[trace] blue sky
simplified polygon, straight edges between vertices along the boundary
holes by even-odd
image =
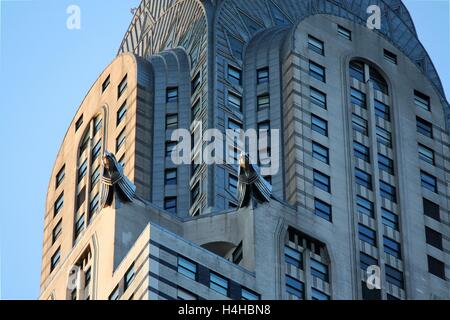
[[[1,97],[0,136],[2,155],[0,159],[2,174],[0,188],[0,213],[1,217],[0,230],[1,251],[0,258],[0,299],[33,299],[38,298],[44,210],[46,192],[53,163],[68,126],[87,91],[100,73],[113,59],[132,16],[130,9],[138,5],[140,0],[0,0],[1,4]],[[406,0],[406,4],[412,15],[421,40],[429,52],[439,72],[448,96],[450,96],[450,56],[449,1]],[[81,9],[81,30],[70,30],[66,28],[67,6],[77,4]]]

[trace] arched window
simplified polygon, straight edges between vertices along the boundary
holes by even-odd
[[[369,79],[373,86],[374,90],[381,92],[386,95],[389,95],[388,85],[386,81],[377,68],[369,63],[363,62],[365,61],[355,59],[351,61],[349,67],[349,71],[350,77],[355,79],[361,82],[366,82],[366,79]]]

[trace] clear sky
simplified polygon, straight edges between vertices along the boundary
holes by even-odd
[[[139,5],[140,0],[1,0],[1,33],[0,50],[1,56],[0,155],[0,242],[0,299],[33,299],[38,298],[45,199],[50,173],[60,145],[68,127],[79,105],[90,87],[104,68],[112,61],[132,17],[130,9]],[[430,54],[439,72],[448,96],[450,96],[450,53],[449,2],[445,0],[406,0],[406,5],[410,10],[420,38]],[[81,8],[81,30],[66,29],[67,7],[74,4]]]

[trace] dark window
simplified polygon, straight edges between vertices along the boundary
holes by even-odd
[[[366,162],[369,163],[370,163],[370,149],[362,144],[355,141],[353,142],[354,156],[357,158],[361,159]]]
[[[127,111],[127,101],[125,101],[122,105],[117,112],[116,119],[116,125],[118,126],[121,122],[125,116]]]
[[[388,173],[391,175],[394,175],[394,167],[393,160],[389,159],[389,158],[381,154],[378,154],[378,163],[379,169]]]
[[[362,252],[360,252],[360,268],[366,271],[369,266],[378,266],[378,261],[374,258]]]
[[[165,184],[166,186],[171,185],[177,185],[177,169],[168,169],[166,170],[165,171]]]
[[[95,135],[99,132],[102,127],[102,118],[101,116],[97,116],[96,118],[95,116],[94,123],[94,135]]]
[[[87,171],[87,158],[81,165],[78,169],[78,182],[80,182],[84,177]]]
[[[125,76],[120,83],[118,87],[118,98],[120,98],[125,91],[127,87],[127,75],[125,75]]]
[[[119,291],[119,286],[116,286],[114,290],[113,290],[109,296],[108,300],[119,300],[120,296]]]
[[[385,236],[383,238],[384,252],[396,258],[401,259],[401,248],[399,243]]]
[[[126,135],[125,128],[124,128],[117,138],[116,141],[116,151],[117,153],[124,144],[126,140]]]
[[[257,101],[257,108],[258,110],[262,110],[270,107],[270,96],[267,94],[262,95],[258,96]]]
[[[367,106],[366,94],[356,89],[352,88],[351,89],[351,103],[358,106],[362,108],[366,108]]]
[[[397,55],[385,49],[384,50],[384,58],[388,61],[394,64],[397,64]]]
[[[313,277],[315,277],[319,278],[324,281],[327,282],[329,281],[329,277],[328,266],[314,259],[312,259],[310,260],[311,266],[311,273]]]
[[[60,246],[56,251],[51,258],[50,271],[52,272],[55,268],[60,260],[61,255],[60,248]]]
[[[194,120],[199,112],[200,112],[201,108],[200,99],[197,99],[195,103],[193,105],[191,109],[191,116],[192,120]]]
[[[424,214],[429,217],[430,217],[438,221],[442,221],[440,219],[440,209],[439,205],[434,203],[431,201],[424,198],[423,199],[423,206]]]
[[[86,199],[86,187],[83,187],[81,191],[78,193],[76,201],[76,211],[78,211],[84,203]]]
[[[330,297],[324,293],[319,290],[312,288],[312,290],[311,294],[312,300],[330,300]]]
[[[176,214],[177,210],[177,198],[175,197],[165,197],[164,202],[164,210],[165,210],[171,213]]]
[[[177,292],[177,299],[180,300],[184,300],[189,301],[198,300],[198,297],[194,294],[180,287],[178,287]]]
[[[350,76],[351,77],[361,82],[365,82],[365,75],[364,68],[364,64],[358,61],[352,61],[349,68]]]
[[[332,220],[332,207],[328,204],[316,198],[315,199],[315,215],[316,215],[326,220],[331,222]]]
[[[438,191],[437,182],[437,178],[423,171],[421,171],[421,186],[435,193],[439,192]]]
[[[434,151],[431,149],[421,144],[419,144],[418,148],[419,158],[424,161],[433,165],[435,164],[435,160]]]
[[[55,183],[55,189],[57,189],[61,184],[65,177],[65,164],[59,171],[56,176]]]
[[[427,244],[429,244],[441,250],[443,250],[442,238],[442,234],[428,227],[425,227],[426,236],[426,240]]]
[[[361,133],[366,136],[368,136],[368,121],[359,116],[355,114],[352,114],[352,126],[354,130]]]
[[[393,147],[392,146],[392,138],[391,133],[384,129],[378,126],[376,126],[376,130],[377,142],[384,145],[389,148]]]
[[[325,136],[328,136],[328,122],[325,120],[315,115],[312,115],[311,120],[311,122],[312,130],[317,132]]]
[[[245,288],[242,288],[241,291],[241,300],[260,300],[260,295],[252,291]]]
[[[83,115],[81,115],[78,119],[75,124],[75,131],[76,131],[82,126],[83,122]]]
[[[90,267],[86,270],[85,275],[85,286],[86,288],[89,284],[91,279],[91,267]]]
[[[166,117],[166,129],[174,129],[178,128],[178,114],[167,114]]]
[[[54,207],[54,216],[56,216],[61,210],[63,206],[64,202],[64,193],[61,193],[60,195],[55,202]]]
[[[391,228],[395,230],[399,230],[399,220],[398,215],[384,208],[381,208],[382,214],[382,223],[386,226]]]
[[[81,155],[87,148],[90,138],[89,132],[87,132],[83,137],[80,144],[79,151],[79,155]]]
[[[91,163],[95,163],[94,162],[100,154],[102,147],[102,140],[100,139],[96,144],[92,150],[91,157]]]
[[[194,186],[191,191],[191,204],[194,204],[197,200],[200,194],[200,185],[198,181]]]
[[[228,183],[228,189],[232,194],[237,195],[238,183],[238,178],[235,176],[230,174],[229,176]]]
[[[242,130],[242,124],[232,119],[229,119],[228,122],[228,129],[231,130],[238,131]]]
[[[378,91],[386,95],[389,95],[387,83],[386,82],[382,75],[375,69],[372,67],[370,67],[370,81],[372,82],[374,90]]]
[[[324,42],[310,35],[308,37],[308,47],[313,51],[321,55],[324,55]]]
[[[423,109],[427,111],[429,111],[431,110],[430,97],[416,90],[414,90],[414,102],[416,106]]]
[[[166,141],[165,153],[166,157],[171,157],[172,153],[176,147],[177,146],[177,142],[173,141]]]
[[[375,113],[378,117],[387,121],[390,121],[390,107],[383,103],[377,100],[374,101],[375,109]]]
[[[242,97],[236,94],[229,92],[228,91],[228,95],[227,102],[228,100],[228,105],[240,111],[242,111]]]
[[[362,299],[365,300],[381,300],[381,290],[377,289],[372,289],[371,291],[368,287],[366,282],[364,281],[361,282],[362,288]]]
[[[327,192],[331,192],[330,179],[330,177],[316,170],[314,170],[313,177],[314,182],[314,186],[322,190]]]
[[[327,164],[329,164],[329,149],[315,142],[313,142],[312,146],[313,158],[314,158]]]
[[[124,292],[129,287],[135,277],[135,270],[134,263],[127,271],[125,274],[124,281]]]
[[[54,244],[61,234],[62,230],[62,218],[56,225],[53,230],[52,233],[52,244]]]
[[[423,135],[429,137],[429,138],[433,138],[433,131],[432,124],[429,122],[422,119],[418,117],[416,117],[417,131]]]
[[[109,86],[110,82],[110,76],[109,74],[102,84],[102,93],[106,91],[106,90]]]
[[[287,293],[292,295],[299,299],[299,300],[303,300],[304,298],[304,284],[298,280],[294,278],[287,275],[286,276],[286,289]]]
[[[385,265],[386,276],[386,280],[387,282],[396,286],[403,289],[404,287],[403,273],[394,268],[391,267],[387,265]]]
[[[312,61],[309,61],[309,75],[314,78],[320,81],[325,82],[326,82],[325,68],[322,66]]]
[[[85,225],[85,215],[83,214],[81,214],[79,218],[76,220],[75,225],[75,238],[76,240],[84,229]]]
[[[357,198],[356,203],[357,201],[357,209],[358,213],[366,215],[373,218],[374,216],[374,203],[358,195]]]
[[[243,257],[243,242],[241,241],[237,247],[235,249],[232,254],[232,261],[234,264],[238,264],[242,261]]]
[[[97,193],[92,199],[89,206],[89,210],[91,217],[96,213],[99,208],[99,194]]]
[[[198,72],[193,79],[191,85],[192,94],[194,94],[200,86],[201,84],[201,77],[200,72]]]
[[[174,88],[167,88],[166,91],[166,102],[169,103],[174,103],[178,102],[178,88],[176,87],[172,87]]]
[[[372,176],[369,174],[359,169],[355,168],[355,183],[359,185],[368,188],[366,189],[372,190]]]
[[[314,104],[322,108],[327,109],[327,98],[326,94],[312,87],[310,87],[310,101]]]
[[[260,84],[269,82],[269,68],[262,68],[257,71],[257,83]]]
[[[195,281],[197,278],[197,264],[187,259],[180,256],[178,258],[178,272]]]
[[[285,262],[288,264],[292,265],[297,268],[302,269],[303,269],[302,257],[302,253],[294,249],[287,245],[285,245],[285,252],[284,250],[285,258]]]
[[[228,79],[232,84],[240,86],[241,84],[242,86],[242,71],[239,69],[229,65],[228,68]]]
[[[389,200],[395,203],[397,202],[396,193],[396,188],[389,184],[385,182],[380,180],[380,193],[381,197]]]
[[[375,231],[361,224],[359,224],[358,229],[359,235],[359,239],[375,247],[377,246],[376,243],[376,235]]]
[[[344,38],[351,41],[352,39],[351,31],[339,25],[337,30],[339,35]]]
[[[212,272],[210,274],[210,278],[209,287],[213,290],[225,296],[228,296],[228,280],[225,278],[219,275]]]
[[[445,271],[445,265],[442,261],[438,260],[433,257],[429,256],[427,256],[428,260],[428,272],[442,279],[446,280]]]

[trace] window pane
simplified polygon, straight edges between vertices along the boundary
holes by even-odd
[[[359,233],[359,239],[375,247],[376,247],[376,235],[375,231],[361,224],[360,223],[358,227]]]
[[[316,198],[315,201],[315,214],[320,217],[326,220],[331,222],[332,220],[332,210],[330,205]]]
[[[327,101],[326,94],[312,87],[310,87],[310,98],[312,103],[322,108],[326,109],[327,107]]]
[[[373,218],[374,216],[374,203],[360,196],[357,196],[357,209],[358,213],[366,215]]]
[[[320,81],[324,82],[326,81],[325,74],[325,68],[312,61],[310,61],[309,64],[309,75],[314,78]]]
[[[351,103],[355,105],[362,107],[360,108],[366,108],[367,106],[366,101],[366,94],[356,89],[352,88],[351,89]]]
[[[369,148],[355,141],[353,144],[354,150],[354,156],[366,162],[370,163],[370,152]]]
[[[317,132],[325,136],[328,136],[328,125],[327,121],[318,117],[314,115],[312,115],[312,130]]]
[[[314,141],[312,146],[313,154],[313,158],[314,158],[327,164],[329,164],[329,149],[315,142]]]
[[[311,50],[321,55],[324,55],[324,42],[310,35],[308,37],[308,45]]]
[[[355,180],[357,184],[367,188],[367,189],[372,190],[372,176],[363,171],[359,169],[355,169]]]

